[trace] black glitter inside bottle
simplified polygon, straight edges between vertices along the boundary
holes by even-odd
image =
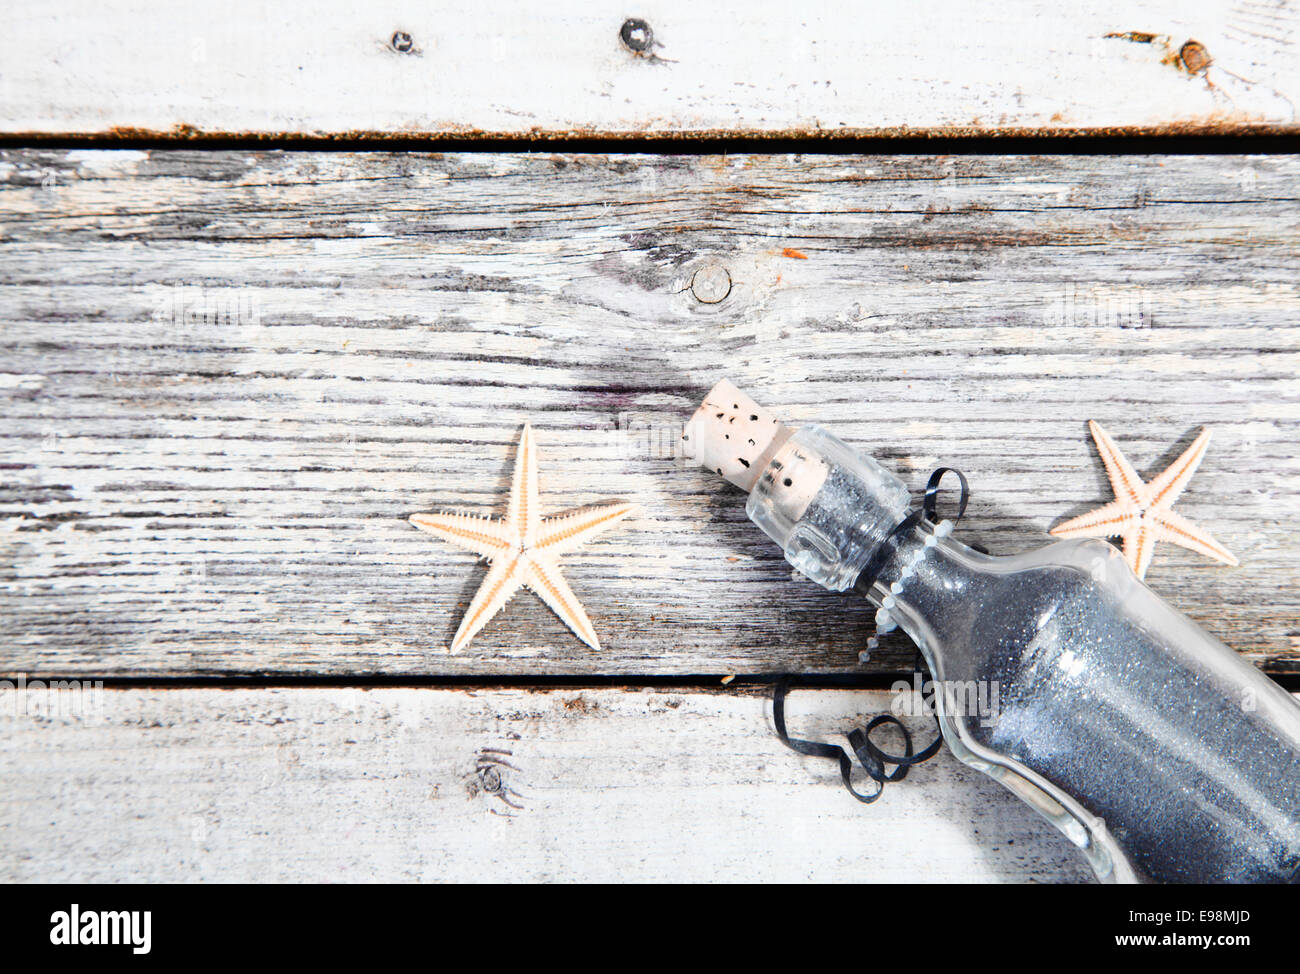
[[[893,474],[818,427],[786,428],[728,383],[715,389],[688,428],[701,461],[751,492],[746,511],[803,574],[834,591],[857,588],[912,638],[924,654],[938,689],[939,721],[945,740],[960,759],[995,778],[1038,810],[1083,849],[1100,879],[1111,881],[1224,882],[1295,882],[1300,875],[1300,707],[1281,688],[1142,584],[1112,546],[1097,540],[1061,541],[1022,555],[994,558],[952,539],[950,522],[899,527],[908,516],[909,491]],[[732,435],[739,424],[745,434],[739,450]]]

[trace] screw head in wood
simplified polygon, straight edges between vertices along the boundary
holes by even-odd
[[[701,303],[710,304],[720,303],[729,295],[732,285],[732,280],[726,268],[719,264],[709,264],[695,271],[691,281],[691,290],[695,298]]]
[[[625,20],[620,29],[619,35],[622,42],[628,49],[636,53],[644,53],[650,50],[654,43],[653,32],[647,22],[638,18],[630,18]]]
[[[400,53],[410,53],[414,48],[414,44],[413,37],[407,31],[398,31],[393,34],[390,42],[393,49]]]
[[[1187,72],[1194,75],[1203,71],[1210,66],[1212,60],[1205,46],[1196,40],[1188,40],[1179,51],[1179,58]]]

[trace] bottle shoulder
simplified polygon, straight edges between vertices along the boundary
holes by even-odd
[[[900,594],[910,610],[912,626],[905,626],[923,645],[936,677],[956,679],[993,679],[1009,677],[1009,671],[1068,648],[1069,639],[1051,637],[1065,625],[1079,625],[1098,617],[1110,619],[1129,614],[1156,597],[1136,578],[1114,546],[1095,539],[1065,540],[1013,556],[988,555],[953,541],[938,544]]]
[[[950,555],[965,565],[977,570],[1005,575],[1042,569],[1072,569],[1097,581],[1125,585],[1130,582],[1138,582],[1118,548],[1101,538],[1059,540],[1018,554],[1006,555],[985,554],[958,542],[951,542],[945,547]]]

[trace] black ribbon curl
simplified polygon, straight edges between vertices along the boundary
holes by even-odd
[[[932,472],[927,482],[921,508],[911,512],[895,526],[886,538],[875,550],[858,576],[853,587],[862,594],[868,593],[874,585],[885,566],[897,551],[904,537],[924,519],[934,523],[938,520],[936,512],[939,489],[943,477],[949,473],[955,474],[961,483],[958,510],[953,520],[954,526],[964,516],[969,498],[969,485],[966,477],[960,470],[950,467],[940,467]]]
[[[870,720],[865,728],[855,728],[845,735],[863,770],[878,785],[873,792],[858,791],[853,785],[853,762],[846,751],[838,745],[795,738],[789,735],[785,720],[785,699],[790,689],[790,676],[782,676],[775,686],[773,698],[773,714],[775,729],[780,740],[794,751],[809,756],[837,760],[844,787],[859,801],[867,805],[879,799],[886,783],[903,781],[912,766],[928,760],[937,754],[943,742],[941,733],[921,751],[915,753],[913,738],[907,727],[894,714],[880,714]],[[888,753],[871,740],[872,730],[885,725],[896,726],[904,739],[904,753],[900,755]],[[894,765],[894,771],[886,771],[885,765]]]
[[[853,761],[841,746],[795,738],[789,735],[785,719],[785,700],[790,688],[791,676],[778,678],[773,695],[773,720],[778,737],[786,746],[803,755],[837,760],[844,787],[859,801],[867,805],[879,799],[886,783],[903,781],[912,766],[933,758],[942,746],[943,738],[936,714],[936,726],[940,731],[934,740],[919,752],[915,752],[911,732],[894,714],[882,714],[872,718],[864,728],[855,728],[845,736],[861,767],[876,785],[875,791],[865,792],[857,790],[853,783]],[[960,498],[954,524],[964,516],[969,498],[969,484],[964,474],[955,468],[941,467],[933,471],[927,483],[921,508],[912,512],[897,525],[877,548],[856,581],[854,588],[865,594],[870,590],[889,559],[897,550],[902,538],[923,519],[936,522],[937,497],[942,479],[948,473],[955,473],[960,483]],[[900,755],[887,752],[871,741],[871,732],[880,726],[895,726],[903,736],[904,753]],[[924,662],[918,649],[914,663],[914,677],[920,677],[922,686],[926,683]],[[894,771],[886,771],[886,765],[894,765]],[[926,702],[933,702],[933,691]]]

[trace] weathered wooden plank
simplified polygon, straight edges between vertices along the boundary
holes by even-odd
[[[1168,545],[1160,547],[1148,583],[1258,664],[1285,671],[1300,661],[1295,433],[1300,415],[1300,235],[1294,218],[1300,161],[1292,157],[695,157],[12,151],[0,158],[0,364],[4,388],[0,657],[9,673],[722,673],[852,669],[871,625],[868,608],[792,578],[778,553],[744,517],[740,495],[674,456],[680,422],[723,374],[797,421],[818,420],[896,468],[917,487],[940,461],[964,468],[976,488],[962,535],[1006,554],[1042,544],[1049,526],[1109,498],[1084,422],[1101,420],[1143,471],[1159,469],[1206,423],[1216,429],[1209,455],[1178,506],[1242,559],[1230,570]],[[613,497],[642,502],[645,516],[567,559],[567,575],[595,619],[604,650],[590,653],[538,602],[522,595],[457,658],[445,650],[482,569],[407,525],[407,514],[458,504],[500,514],[515,440],[526,418],[540,440],[543,499],[550,512]],[[732,282],[725,300],[705,304],[691,289],[695,272],[722,267]],[[911,652],[896,636],[872,666],[897,670]]]
[[[942,753],[866,808],[842,790],[834,764],[801,758],[781,745],[770,728],[770,702],[752,695],[605,690],[493,691],[312,689],[244,690],[106,690],[81,713],[31,694],[16,717],[13,692],[1,700],[0,879],[7,881],[663,881],[1085,881],[1091,876],[1080,853],[1036,814],[996,784]],[[887,693],[799,692],[790,697],[791,732],[830,736],[889,704]],[[934,723],[908,719],[921,741],[929,739]]]
[[[319,0],[268,5],[253,0],[165,8],[121,0],[61,0],[27,9],[0,35],[0,130],[11,133],[342,135],[511,135],[515,136],[715,134],[986,134],[1096,131],[1217,132],[1254,128],[1295,130],[1300,91],[1300,50],[1295,43],[1297,8],[1293,0],[1114,0],[1078,5],[1022,0],[991,6],[956,0],[880,5],[850,10],[829,0],[797,4],[644,0],[634,9],[587,3],[535,5],[521,0],[460,8]]]

